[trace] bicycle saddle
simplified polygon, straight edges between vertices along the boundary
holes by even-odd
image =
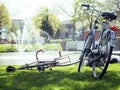
[[[118,16],[113,13],[108,12],[104,12],[104,14],[103,12],[101,16],[105,18],[103,19],[106,19],[115,20],[117,17]]]

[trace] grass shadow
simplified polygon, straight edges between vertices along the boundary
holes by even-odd
[[[87,69],[83,71],[80,73],[77,72],[77,67],[69,67],[66,69],[62,68],[58,68],[52,71],[52,72],[47,70],[43,72],[39,72],[35,70],[29,71],[24,71],[26,70],[20,71],[19,71],[12,73],[7,73],[5,72],[0,75],[0,89],[5,90],[57,90],[55,89],[60,90],[94,90],[114,90],[112,89],[116,90],[120,87],[119,82],[120,84],[120,70],[119,72],[109,71],[108,72],[104,77],[102,80],[98,79],[94,79],[91,75],[91,70],[89,69]]]

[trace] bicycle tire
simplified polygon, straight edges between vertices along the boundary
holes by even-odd
[[[107,55],[104,59],[106,60],[99,60],[99,62],[97,62],[93,63],[92,68],[92,73],[93,77],[98,78],[100,78],[101,79],[104,75],[106,72],[109,65],[110,59],[112,54],[113,48],[114,47],[110,46],[110,41],[110,40],[106,42],[108,42],[106,51],[107,53]],[[108,50],[108,51],[107,52],[107,50]]]
[[[78,71],[79,73],[82,68],[84,64],[84,59],[83,58],[85,55],[84,51],[83,51],[80,56],[80,59],[78,60],[80,60],[78,68]]]
[[[79,61],[80,59],[78,67],[78,72],[80,72],[82,68],[85,64],[85,60],[84,57],[87,57],[88,52],[89,54],[88,49],[89,51],[92,45],[93,40],[91,34],[88,34],[87,38],[86,39],[84,44],[84,48],[80,56]]]
[[[100,78],[102,78],[106,72],[109,65],[110,59],[112,54],[113,48],[112,46],[110,50],[109,56],[104,69],[99,77]]]

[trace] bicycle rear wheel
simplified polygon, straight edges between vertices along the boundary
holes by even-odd
[[[100,78],[101,79],[104,75],[106,72],[109,65],[110,59],[112,54],[113,48],[114,47],[110,46],[110,40],[105,42],[107,42],[107,45],[100,45],[99,47],[103,55],[101,59],[96,62],[93,63],[92,68],[92,73],[93,77],[98,78]]]

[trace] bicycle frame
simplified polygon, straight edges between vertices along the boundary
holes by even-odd
[[[82,50],[84,50],[87,49],[85,50],[90,49],[90,51],[96,48],[95,37],[95,27],[97,23],[96,22],[95,20],[94,25],[91,30],[89,34],[87,36],[85,42],[84,49]],[[87,41],[86,42],[86,40],[87,40]],[[92,47],[91,48],[91,46],[92,46]],[[89,53],[89,52],[88,51],[88,53]]]
[[[114,31],[113,31],[109,29],[108,29],[105,31],[102,30],[103,36],[106,36],[108,32],[109,33],[110,33],[111,38],[110,36],[110,43],[111,41],[110,45],[113,47],[115,47],[116,43],[116,37]]]

